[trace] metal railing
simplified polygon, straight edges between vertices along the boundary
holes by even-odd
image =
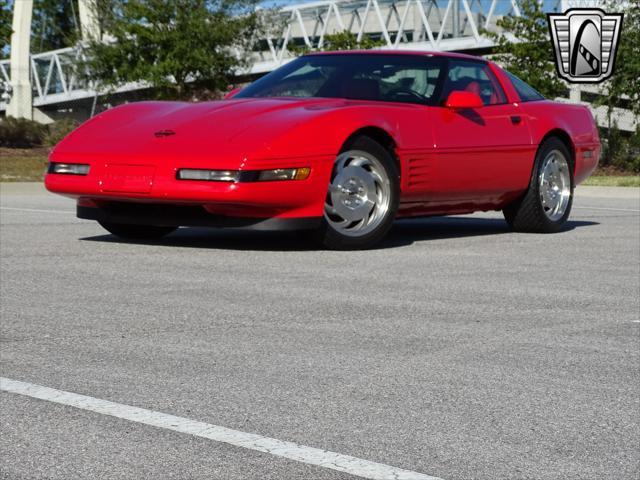
[[[267,38],[272,63],[282,62],[290,41],[299,39],[309,48],[322,48],[326,34],[347,31],[356,34],[359,42],[365,34],[377,36],[384,42],[384,48],[398,48],[402,45],[419,43],[420,47],[432,50],[451,50],[451,46],[462,46],[470,48],[479,48],[488,41],[481,33],[483,29],[496,30],[496,20],[506,14],[520,15],[520,10],[516,0],[426,0],[378,0],[344,1],[335,0],[307,3],[285,7],[281,11],[285,19],[285,29],[279,39]],[[457,44],[447,43],[448,40],[457,40]]]
[[[295,56],[288,48],[291,43],[321,49],[328,34],[346,31],[355,34],[360,41],[365,35],[382,40],[384,49],[406,49],[443,51],[470,50],[492,46],[492,41],[482,34],[483,29],[496,30],[496,22],[502,15],[520,15],[517,0],[330,0],[286,6],[278,11],[283,27],[281,32],[258,39],[256,49],[252,54],[252,65],[247,73],[263,73],[273,70]],[[38,107],[94,97],[96,93],[94,86],[77,78],[74,68],[83,52],[78,48],[67,48],[31,55],[31,80],[33,91],[33,106]],[[1,60],[0,65],[0,111],[6,109],[10,95],[10,60]],[[132,90],[145,87],[140,84],[124,86],[121,90]]]

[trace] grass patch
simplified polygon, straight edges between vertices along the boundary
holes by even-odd
[[[5,182],[39,182],[43,181],[47,160],[47,149],[14,149],[2,148],[0,151],[0,181]]]
[[[640,187],[640,175],[613,175],[615,176],[608,175],[596,175],[590,177],[583,182],[582,185],[589,186],[625,187]]]

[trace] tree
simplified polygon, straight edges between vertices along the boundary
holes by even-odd
[[[615,64],[615,70],[610,80],[603,84],[601,91],[602,99],[601,103],[608,107],[609,115],[613,114],[613,108],[628,99],[629,108],[633,111],[636,116],[640,116],[640,55],[638,50],[640,43],[640,3],[630,2],[624,10],[624,16],[619,41]],[[608,12],[620,10],[620,3],[610,1],[606,6]]]
[[[640,159],[639,155],[640,137],[640,124],[628,139],[621,135],[615,116],[615,107],[625,106],[631,110],[636,117],[636,121],[640,120],[640,55],[638,55],[638,45],[640,45],[640,4],[630,1],[623,10],[624,16],[612,78],[601,85],[600,95],[595,104],[607,106],[607,128],[602,130],[601,135],[605,141],[603,164],[611,164],[619,168],[636,172],[640,171]],[[618,1],[609,0],[605,6],[607,12],[621,11],[621,5]]]
[[[106,41],[96,40],[89,42],[86,51],[88,60],[81,68],[102,86],[111,89],[130,82],[145,82],[154,88],[158,97],[183,99],[200,98],[225,89],[236,69],[247,65],[246,52],[257,30],[261,27],[260,19],[255,10],[255,0],[103,0],[99,5]]]
[[[31,49],[32,53],[43,52],[73,46],[79,38],[79,23],[77,11],[77,0],[34,0],[31,34]]]
[[[547,97],[553,98],[563,93],[566,89],[565,84],[558,78],[554,61],[553,50],[550,39],[546,15],[542,10],[541,4],[536,0],[524,0],[520,3],[521,17],[506,16],[498,20],[497,24],[504,32],[498,33],[485,31],[484,33],[496,41],[496,55],[492,58],[517,76],[520,77]]]
[[[11,7],[9,4],[9,0],[0,0],[0,58],[1,58],[8,54],[8,47],[10,43],[10,39],[12,32],[12,12]]]
[[[75,4],[76,0],[34,0],[31,33],[31,51],[35,53],[72,46],[78,37],[78,23]],[[12,33],[13,0],[0,0],[0,57],[8,55],[9,51],[10,38]]]

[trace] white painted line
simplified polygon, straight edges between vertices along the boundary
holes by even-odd
[[[432,476],[329,451],[232,429],[136,407],[59,390],[6,378],[0,376],[0,390],[73,407],[134,422],[170,430],[236,446],[338,471],[368,479],[383,480],[391,479],[406,480],[442,480]]]
[[[611,211],[630,212],[636,212],[640,213],[640,209],[633,209],[617,208],[595,207],[573,207],[574,209],[591,210]]]
[[[77,212],[71,211],[58,210],[38,209],[20,208],[4,207],[0,207],[0,210],[18,211],[29,212],[45,213],[68,214],[74,214]]]

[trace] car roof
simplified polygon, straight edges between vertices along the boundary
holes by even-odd
[[[481,57],[467,54],[452,52],[410,50],[349,50],[333,51],[311,52],[305,55],[356,55],[360,54],[373,55],[409,55],[418,56],[441,57],[459,58],[477,61],[487,62],[489,61]]]

